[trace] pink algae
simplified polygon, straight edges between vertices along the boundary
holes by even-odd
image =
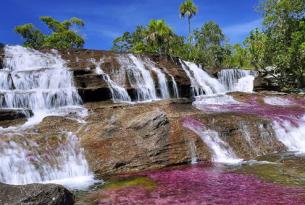
[[[246,101],[242,102],[223,104],[215,104],[195,103],[195,107],[205,112],[212,113],[217,113],[228,112],[246,114],[254,115],[279,122],[288,121],[296,126],[299,124],[299,120],[305,115],[305,100],[299,99],[289,98],[295,105],[287,107],[288,106],[270,105],[259,102],[263,100],[257,96],[249,97]]]
[[[155,171],[146,173],[144,175],[155,181],[157,185],[153,190],[140,187],[129,187],[121,189],[105,191],[106,198],[100,199],[98,202],[99,205],[104,204],[158,204],[162,205],[173,204],[177,205],[182,204],[188,204],[193,205],[197,204],[208,205],[212,204],[229,205],[241,205],[245,204],[252,205],[266,205],[283,204],[298,205],[305,204],[305,189],[296,187],[286,187],[282,185],[274,184],[265,182],[253,176],[249,176],[230,172],[224,172],[211,167],[205,167],[199,165],[195,166],[168,170]]]

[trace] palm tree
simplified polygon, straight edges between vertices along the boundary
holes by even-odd
[[[147,27],[146,36],[146,40],[149,42],[151,42],[157,45],[157,46],[161,55],[163,51],[164,52],[166,53],[166,49],[168,49],[168,44],[170,40],[173,35],[173,33],[170,27],[166,24],[164,20],[151,20]]]
[[[188,19],[188,25],[189,35],[190,37],[191,31],[191,18],[198,13],[198,9],[197,7],[192,0],[187,0],[183,2],[180,6],[180,16],[183,18],[187,17]]]

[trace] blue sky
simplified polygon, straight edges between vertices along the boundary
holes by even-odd
[[[187,21],[180,19],[178,9],[182,0],[1,0],[0,25],[0,42],[11,44],[21,44],[22,40],[12,29],[17,25],[28,23],[33,23],[46,32],[47,28],[39,21],[39,16],[51,16],[57,19],[62,20],[70,18],[74,16],[83,19],[86,23],[85,28],[80,31],[85,38],[86,42],[85,47],[93,49],[110,49],[112,44],[113,39],[117,37],[125,31],[133,31],[136,25],[146,25],[150,19],[165,19],[175,32],[181,35],[186,35],[187,31]],[[260,27],[261,21],[261,15],[255,11],[259,3],[259,0],[193,0],[199,8],[199,14],[192,19],[192,28],[200,27],[204,23],[212,19],[221,26],[231,43],[242,42],[252,28]]]

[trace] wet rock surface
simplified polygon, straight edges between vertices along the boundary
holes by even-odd
[[[0,183],[0,204],[3,205],[21,205],[19,204],[26,205],[74,205],[74,198],[73,194],[62,186],[53,184],[41,185],[43,184],[18,185],[20,186],[13,185],[9,185]]]

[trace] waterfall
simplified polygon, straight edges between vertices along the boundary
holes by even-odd
[[[16,140],[11,139],[7,142],[5,139],[0,141],[0,182],[17,185],[35,183],[55,183],[62,184],[70,188],[85,188],[93,182],[93,175],[90,171],[82,149],[80,147],[78,139],[73,133],[67,132],[68,133],[63,133],[61,137],[58,137],[58,144],[52,148],[52,139],[48,139],[42,144],[39,143],[28,138],[23,138],[22,141],[18,140],[18,135]]]
[[[157,99],[155,85],[154,81],[149,70],[146,69],[142,61],[140,60],[135,56],[131,54],[127,54],[129,55],[121,56],[118,58],[118,62],[119,62],[121,67],[123,67],[125,71],[126,70],[128,78],[129,84],[130,82],[131,87],[135,89],[137,94],[136,101],[148,101],[155,100]]]
[[[183,124],[183,126],[191,130],[199,136],[207,145],[211,150],[213,154],[213,162],[219,163],[232,164],[240,163],[243,160],[238,158],[237,157],[229,145],[219,137],[218,132],[208,129],[204,128],[204,125],[200,122],[196,120],[190,119],[186,119]]]
[[[77,119],[86,115],[88,110],[80,106],[82,101],[73,83],[73,78],[72,73],[66,65],[65,61],[54,50],[49,53],[45,53],[19,46],[5,46],[4,50],[5,54],[4,58],[3,67],[0,71],[0,109],[9,109],[32,110],[33,116],[22,126],[23,128],[40,123],[46,116],[69,116],[76,114]],[[81,188],[86,186],[93,182],[93,176],[90,171],[82,149],[80,148],[78,140],[76,136],[70,132],[61,134],[61,137],[56,135],[56,140],[46,137],[37,139],[34,133],[27,137],[27,133],[18,127],[1,128],[0,149],[0,182],[11,184],[50,183],[59,183],[72,188]],[[52,147],[55,141],[59,143]],[[45,140],[46,142],[40,143]]]
[[[117,83],[111,79],[109,75],[104,72],[101,68],[102,61],[98,63],[97,63],[93,60],[91,60],[92,62],[96,64],[96,73],[97,75],[101,75],[106,82],[110,90],[112,96],[112,100],[115,102],[131,102],[131,99],[126,89],[122,86]]]
[[[157,75],[158,82],[161,95],[161,98],[164,99],[169,99],[170,97],[168,86],[168,82],[167,81],[166,76],[160,69],[155,66],[153,62],[146,58],[145,61],[146,64],[148,68],[154,71]]]
[[[196,164],[198,160],[197,159],[197,152],[196,145],[194,140],[190,140],[189,142],[190,150],[191,160],[191,164]]]
[[[183,69],[189,78],[191,82],[192,89],[194,96],[203,95],[209,95],[219,93],[224,93],[225,89],[223,85],[216,79],[212,77],[200,67],[198,66],[194,63],[189,62],[180,60]]]
[[[18,109],[29,109],[33,111],[34,116],[32,119],[31,123],[38,124],[45,116],[52,115],[64,115],[69,114],[72,110],[76,110],[78,114],[83,113],[78,111],[80,110],[85,111],[78,106],[81,102],[81,99],[77,92],[76,88],[74,87],[72,74],[66,66],[65,63],[55,51],[51,53],[44,53],[31,49],[26,48],[19,46],[5,46],[4,50],[5,54],[4,61],[4,68],[0,70],[0,108]]]
[[[174,97],[179,98],[180,96],[179,94],[179,90],[176,82],[174,76],[170,75],[172,82],[173,89],[174,95]]]
[[[280,141],[290,150],[288,151],[293,151],[304,154],[305,152],[305,138],[304,140],[305,132],[305,115],[304,117],[298,120],[297,124],[291,122],[286,120],[282,121],[274,121],[273,124],[273,128],[279,141]]]
[[[218,78],[221,83],[225,86],[227,92],[232,92],[236,91],[243,92],[253,92],[254,82],[255,77],[257,72],[253,71],[237,69],[222,69],[218,74]]]

